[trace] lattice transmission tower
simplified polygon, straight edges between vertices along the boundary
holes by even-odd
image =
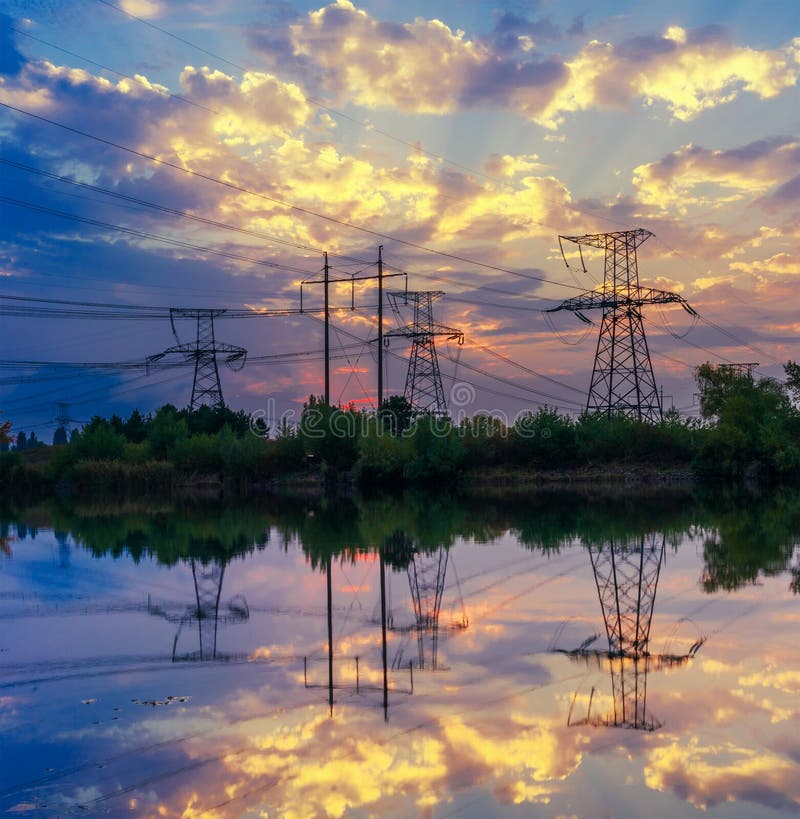
[[[218,629],[220,625],[233,625],[248,622],[250,614],[248,605],[243,595],[237,594],[224,604],[221,603],[222,589],[226,565],[225,561],[216,560],[206,563],[191,557],[191,567],[194,584],[195,604],[188,606],[182,614],[172,614],[162,606],[148,603],[148,609],[152,615],[159,616],[178,625],[178,630],[174,637],[172,657],[173,661],[206,661],[228,658],[218,653],[217,646]],[[185,654],[178,654],[178,644],[183,628],[197,626],[198,651],[191,651]]]
[[[676,293],[639,286],[637,248],[653,234],[641,229],[575,236],[559,236],[559,241],[566,240],[581,246],[597,247],[605,252],[604,279],[602,289],[588,292],[566,300],[545,312],[570,311],[584,322],[591,323],[583,311],[601,309],[602,317],[586,409],[587,413],[611,416],[617,414],[641,420],[656,422],[662,420],[662,404],[656,384],[644,327],[642,308],[647,305],[679,303],[690,315],[697,315],[686,300]]]
[[[401,304],[411,304],[413,308],[413,322],[384,334],[384,338],[397,337],[410,339],[412,343],[404,392],[404,396],[417,414],[447,415],[447,407],[435,345],[435,337],[442,337],[463,344],[464,334],[459,330],[434,322],[433,303],[445,294],[441,291],[388,292],[389,302],[397,319],[401,321]]]
[[[614,542],[589,548],[593,572],[604,621],[608,646],[607,650],[591,649],[591,645],[596,638],[590,638],[577,649],[566,653],[572,658],[607,662],[611,674],[613,703],[613,712],[599,716],[591,716],[592,696],[590,700],[586,718],[574,721],[570,712],[569,725],[586,724],[630,728],[652,731],[660,727],[662,722],[647,715],[647,675],[650,670],[679,665],[688,661],[705,641],[697,639],[684,654],[651,654],[649,650],[651,625],[657,588],[665,553],[666,535],[653,533],[632,542]]]
[[[185,363],[194,364],[194,375],[190,408],[193,410],[204,404],[215,408],[225,407],[219,374],[218,359],[222,359],[226,366],[235,371],[241,370],[246,361],[247,352],[245,348],[217,341],[215,337],[214,319],[226,313],[225,309],[204,309],[170,308],[170,321],[176,345],[147,358],[148,365],[160,362],[164,357],[172,355],[180,356]],[[188,318],[196,321],[196,338],[194,342],[181,343],[175,324],[175,318]]]
[[[440,634],[463,631],[468,628],[469,623],[459,586],[448,616],[441,622],[441,611],[446,582],[448,564],[452,562],[450,551],[443,545],[432,551],[424,551],[416,547],[404,532],[395,532],[391,538],[390,549],[396,558],[395,566],[405,563],[414,617],[410,624],[397,624],[393,615],[388,618],[389,629],[394,632],[416,634],[418,656],[416,668],[436,671],[440,668],[438,653]],[[393,668],[404,666],[405,660],[401,649],[392,661]]]

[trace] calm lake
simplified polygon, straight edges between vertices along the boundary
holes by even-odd
[[[759,498],[694,497],[677,491],[645,496],[487,493],[464,498],[407,496],[366,501],[274,498],[233,506],[201,501],[176,507],[142,503],[48,504],[3,511],[0,527],[0,811],[20,816],[247,817],[680,817],[780,817],[800,814],[800,495],[778,492]]]

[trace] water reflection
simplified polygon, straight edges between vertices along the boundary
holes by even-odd
[[[406,532],[397,529],[388,539],[382,550],[390,554],[393,567],[407,575],[413,618],[412,622],[403,622],[391,614],[388,627],[395,633],[405,636],[415,634],[417,639],[416,667],[420,670],[441,670],[438,653],[440,634],[457,633],[466,629],[469,623],[461,592],[458,586],[444,623],[440,622],[448,568],[453,559],[450,549],[444,543],[429,551],[416,546]],[[405,663],[406,644],[403,640],[394,657],[391,667],[396,668]]]
[[[590,691],[586,717],[573,720],[574,698],[568,718],[568,725],[588,724],[630,728],[651,731],[661,727],[663,722],[647,714],[647,678],[650,671],[684,664],[696,653],[706,638],[700,637],[682,654],[650,654],[650,633],[658,585],[666,549],[666,536],[662,533],[649,533],[634,541],[613,541],[588,547],[595,583],[603,617],[608,648],[603,650],[591,647],[600,635],[591,636],[578,648],[567,652],[572,659],[604,661],[610,670],[613,704],[612,713],[599,716],[591,714],[595,690]]]
[[[239,507],[209,504],[179,508],[40,506],[7,514],[0,578],[0,717],[7,763],[0,771],[0,811],[58,817],[76,813],[228,819],[265,814],[292,817],[594,815],[686,815],[721,804],[729,816],[792,815],[800,804],[797,776],[800,658],[794,635],[800,618],[796,596],[800,499],[784,493],[747,505],[684,497],[635,499],[553,494],[472,499],[276,499]],[[597,725],[635,729],[625,732],[594,730]],[[567,651],[553,652],[554,634]],[[154,657],[152,645],[173,646]]]
[[[326,585],[327,617],[327,639],[326,643],[327,665],[327,684],[314,683],[314,657],[303,656],[303,684],[306,689],[327,687],[329,714],[333,718],[336,690],[362,695],[375,691],[381,692],[384,721],[389,720],[389,699],[390,691],[394,694],[413,694],[413,670],[409,662],[407,685],[390,683],[387,656],[387,596],[386,579],[387,565],[384,549],[379,549],[380,614],[378,624],[380,628],[380,684],[376,685],[371,681],[373,665],[370,655],[364,656],[363,649],[368,647],[362,644],[362,652],[349,657],[335,654],[332,555],[326,558],[324,566]],[[335,658],[344,668],[344,673],[335,674]],[[397,670],[400,666],[393,664],[391,670]]]
[[[162,618],[178,626],[173,642],[172,661],[187,661],[228,660],[228,656],[217,652],[218,625],[233,625],[245,623],[251,618],[245,595],[239,594],[228,600],[220,612],[223,582],[227,561],[220,559],[204,562],[192,557],[189,561],[194,585],[195,603],[186,607],[184,612],[178,615],[171,613],[165,606],[148,600],[148,611],[151,615]],[[178,645],[184,628],[196,626],[199,649],[179,654]]]

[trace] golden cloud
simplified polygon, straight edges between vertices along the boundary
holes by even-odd
[[[796,774],[796,766],[792,761],[774,753],[736,746],[729,743],[717,745],[701,745],[696,737],[683,742],[672,742],[669,746],[655,748],[650,752],[644,769],[645,781],[648,787],[661,791],[672,790],[684,797],[694,806],[703,809],[722,803],[736,801],[740,799],[779,809],[795,808],[800,801],[800,787]]]
[[[762,194],[794,175],[800,161],[800,141],[780,138],[772,140],[764,140],[730,150],[715,150],[693,145],[685,145],[658,161],[638,166],[634,169],[633,180],[638,201],[664,211],[676,209],[685,214],[689,206],[720,207],[729,203]],[[768,229],[762,228],[762,239]]]
[[[800,273],[800,255],[791,253],[783,252],[774,255],[764,260],[758,260],[751,262],[735,262],[730,264],[730,268],[744,273],[763,274],[795,275]]]
[[[485,48],[465,38],[463,31],[454,32],[440,20],[418,18],[411,24],[384,24],[357,8],[348,0],[337,0],[332,4],[309,13],[305,21],[291,26],[291,37],[295,53],[313,60],[359,104],[371,108],[395,107],[419,113],[449,113],[457,108],[456,102],[463,89],[464,78],[470,68],[488,61],[489,55]]]
[[[675,118],[686,121],[694,118],[704,111],[731,101],[743,90],[768,99],[795,85],[800,75],[800,38],[795,39],[787,48],[760,51],[719,40],[692,39],[684,29],[670,27],[661,38],[641,38],[648,41],[640,51],[631,54],[625,43],[618,47],[606,42],[591,41],[573,58],[565,62],[568,77],[541,106],[527,104],[522,90],[515,95],[516,106],[532,119],[549,129],[556,129],[563,121],[566,113],[605,107],[626,107],[636,100],[642,100],[647,107],[663,103]]]

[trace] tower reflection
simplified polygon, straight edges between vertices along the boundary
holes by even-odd
[[[589,697],[586,717],[576,719],[574,715],[577,695],[572,699],[567,724],[622,727],[650,731],[660,728],[663,722],[647,713],[647,679],[650,671],[684,664],[698,651],[705,638],[699,638],[682,654],[651,654],[650,649],[650,634],[657,589],[665,556],[666,536],[662,533],[650,533],[635,540],[610,542],[588,548],[607,638],[607,649],[592,648],[600,634],[586,639],[578,648],[564,652],[573,660],[597,663],[598,667],[606,667],[611,675],[613,707],[610,713],[593,714],[594,686]]]

